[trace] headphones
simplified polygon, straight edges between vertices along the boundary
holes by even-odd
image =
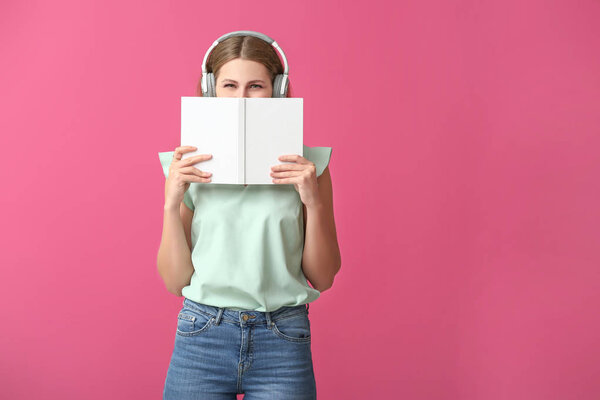
[[[271,38],[261,33],[253,31],[235,31],[226,34],[215,40],[204,56],[202,67],[202,74],[201,83],[202,93],[204,97],[216,97],[216,80],[213,73],[207,73],[206,68],[206,62],[212,50],[221,42],[229,37],[238,36],[253,36],[261,39],[272,45],[280,54],[284,63],[284,74],[276,74],[273,84],[273,92],[272,97],[286,97],[289,83],[288,76],[288,67],[287,60],[284,53],[277,43]]]

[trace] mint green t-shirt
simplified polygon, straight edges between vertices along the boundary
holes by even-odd
[[[304,244],[303,205],[293,184],[266,184],[252,185],[200,183],[191,183],[184,196],[184,202],[194,213],[191,229],[192,248],[191,255],[194,271],[189,285],[183,288],[182,295],[193,301],[217,307],[225,307],[237,310],[274,311],[283,306],[294,306],[312,302],[320,296],[320,291],[310,287],[301,267]],[[315,163],[317,176],[320,176],[329,163],[332,147],[311,147],[303,145],[303,157]],[[174,151],[158,152],[165,177],[167,178]]]

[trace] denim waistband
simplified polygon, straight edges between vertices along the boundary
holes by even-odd
[[[295,306],[283,306],[276,310],[271,312],[264,312],[252,310],[247,310],[239,311],[228,308],[213,306],[196,302],[184,297],[183,305],[189,308],[198,310],[209,314],[215,318],[215,324],[217,325],[223,320],[236,323],[244,321],[244,323],[261,323],[266,322],[268,326],[273,321],[300,313],[308,314],[309,307],[308,303]]]

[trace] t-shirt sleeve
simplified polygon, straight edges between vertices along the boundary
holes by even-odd
[[[165,179],[168,177],[169,169],[171,163],[173,159],[174,151],[169,151],[167,152],[159,152],[159,158],[162,166],[163,172]],[[195,208],[192,196],[190,189],[194,183],[190,183],[190,185],[184,194],[183,203],[194,212]]]
[[[303,148],[304,153],[303,157],[311,161],[315,164],[317,177],[319,177],[323,172],[328,165],[331,157],[332,149],[331,147],[311,147],[304,145]]]

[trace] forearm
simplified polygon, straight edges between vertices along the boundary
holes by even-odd
[[[157,258],[157,265],[159,273],[165,284],[168,291],[181,297],[181,289],[189,284],[194,270],[191,258],[191,253],[186,239],[182,221],[179,212],[179,208],[165,206],[164,210],[163,227],[162,236]]]
[[[331,287],[335,274],[339,271],[341,264],[341,258],[338,244],[333,211],[332,209],[327,209],[323,204],[307,207],[307,216],[304,249],[302,260],[302,267],[304,274],[316,290],[323,291]]]

